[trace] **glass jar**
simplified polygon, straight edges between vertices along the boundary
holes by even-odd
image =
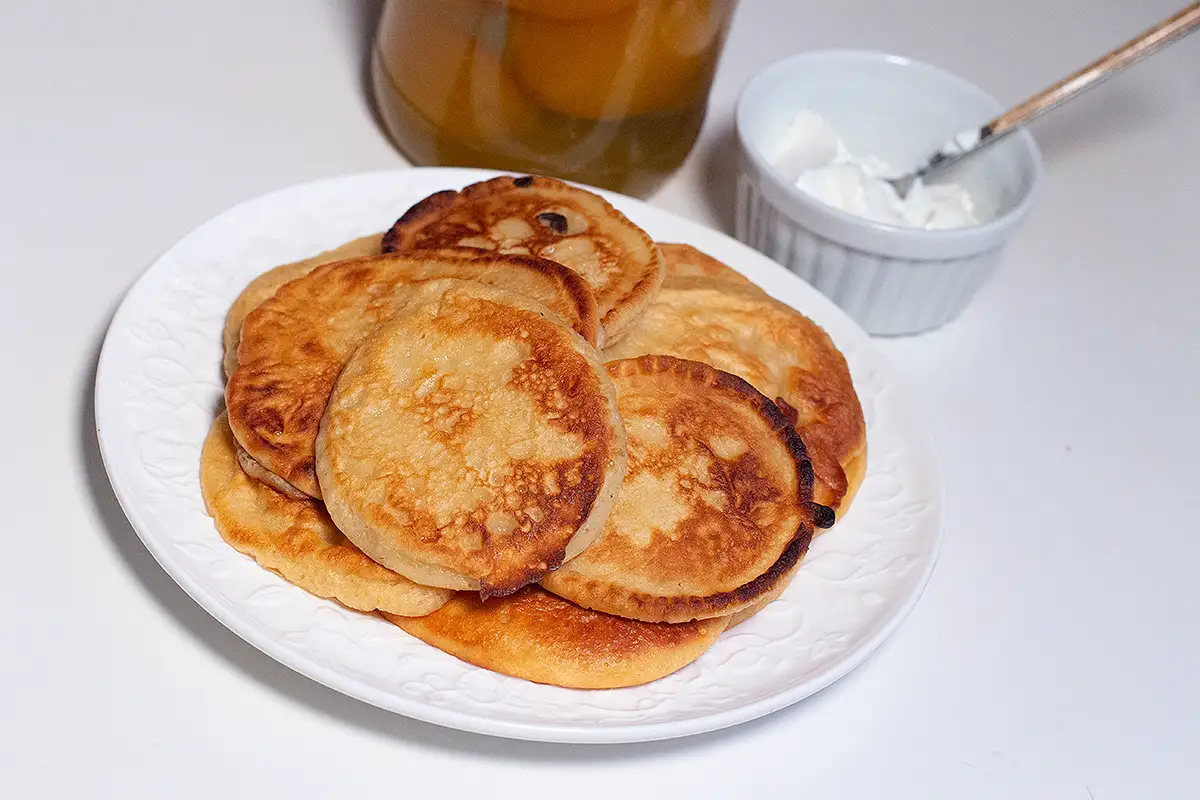
[[[645,196],[681,164],[695,142],[706,110],[709,87],[737,0],[389,0],[380,19],[372,65],[376,101],[390,135],[410,160],[423,165],[471,166],[547,174]]]

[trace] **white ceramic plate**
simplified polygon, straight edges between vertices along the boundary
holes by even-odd
[[[941,530],[941,481],[929,435],[905,403],[889,368],[864,332],[823,296],[769,259],[719,233],[623,196],[605,193],[612,203],[659,240],[688,242],[743,271],[763,288],[822,324],[847,357],[868,422],[869,471],[852,509],[838,526],[815,541],[797,577],[781,599],[719,640],[703,657],[681,671],[643,687],[588,692],[538,685],[475,668],[420,642],[374,615],[356,613],[297,589],[225,544],[205,512],[199,488],[200,445],[222,404],[221,333],[224,317],[233,299],[254,275],[388,226],[414,202],[437,190],[458,187],[493,175],[479,170],[411,169],[342,177],[287,189],[237,206],[197,228],[155,262],[131,289],[113,320],[101,354],[96,385],[97,434],[110,480],[132,525],[165,570],[213,616],[265,653],[315,680],[366,702],[432,723],[499,736],[562,742],[628,742],[678,737],[733,725],[787,706],[834,682],[864,660],[895,628],[913,606],[933,569]]]

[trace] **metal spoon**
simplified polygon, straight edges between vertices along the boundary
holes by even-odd
[[[1052,86],[1035,95],[978,128],[958,133],[912,173],[888,180],[899,196],[904,198],[915,182],[978,152],[1016,130],[1022,125],[1083,92],[1120,70],[1200,27],[1200,1],[1190,5],[1171,17]]]

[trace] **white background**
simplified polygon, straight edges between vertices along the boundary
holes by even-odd
[[[928,416],[942,456],[949,502],[946,545],[930,587],[908,622],[873,658],[839,684],[790,709],[724,732],[671,742],[622,746],[551,746],[490,739],[406,720],[333,693],[262,656],[206,615],[158,568],[125,521],[108,487],[94,439],[90,388],[100,339],[121,294],[152,260],[193,226],[248,197],[311,179],[403,164],[374,122],[363,88],[365,53],[379,5],[374,2],[30,2],[0,5],[0,320],[4,578],[0,582],[0,772],[4,796],[266,797],[553,794],[577,797],[654,796],[740,797],[765,789],[824,798],[1188,798],[1200,795],[1200,495],[1195,453],[1200,449],[1200,221],[1200,37],[1186,40],[1051,115],[1033,129],[1048,162],[1041,197],[994,278],[960,320],[933,334],[880,342]],[[733,100],[744,79],[764,65],[803,48],[838,46],[887,49],[955,71],[1013,103],[1176,10],[1172,0],[1010,0],[1004,3],[910,2],[743,0],[717,79],[706,129],[690,160],[652,202],[723,230],[731,229]]]

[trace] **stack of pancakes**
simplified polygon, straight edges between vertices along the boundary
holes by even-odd
[[[735,270],[684,244],[658,244],[600,197],[550,178],[500,177],[416,203],[388,232],[267,272],[245,288],[228,313],[225,335],[226,413],[216,420],[202,450],[201,481],[206,505],[226,541],[301,588],[362,612],[377,612],[413,636],[475,665],[531,680],[580,688],[624,687],[657,679],[695,660],[725,629],[753,615],[782,592],[797,571],[816,529],[829,527],[845,512],[866,469],[865,424],[845,361],[819,326],[770,297]]]

